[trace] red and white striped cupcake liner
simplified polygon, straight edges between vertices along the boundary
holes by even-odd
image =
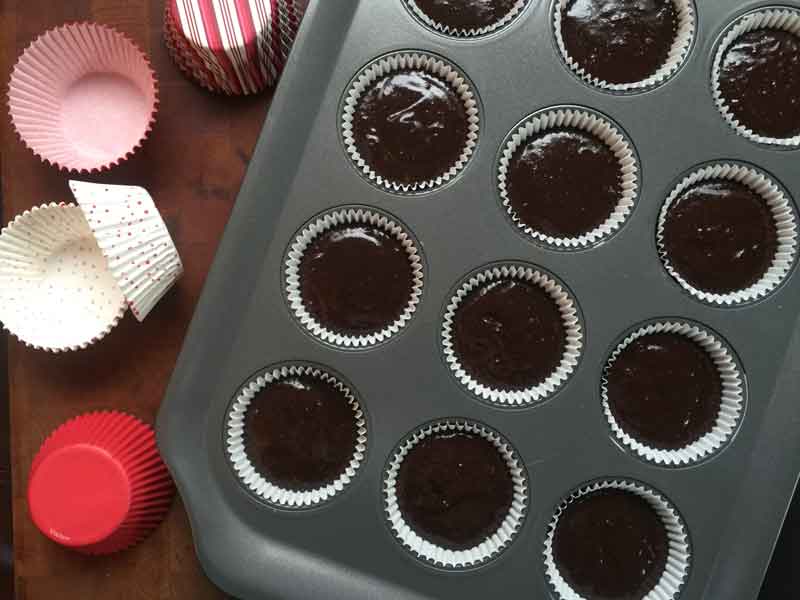
[[[184,73],[203,87],[212,91],[232,95],[255,94],[276,83],[285,63],[299,24],[299,16],[294,0],[167,0],[164,19],[164,35],[166,45],[175,62]]]

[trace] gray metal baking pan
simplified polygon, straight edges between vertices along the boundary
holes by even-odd
[[[681,598],[743,600],[756,597],[800,469],[800,360],[800,336],[795,333],[800,305],[800,278],[793,274],[770,298],[741,308],[714,308],[692,299],[668,276],[657,256],[654,231],[661,203],[681,175],[707,160],[736,160],[756,165],[782,183],[796,198],[800,193],[799,153],[760,147],[739,136],[722,120],[711,98],[709,79],[714,44],[731,19],[767,2],[697,0],[698,35],[687,63],[669,83],[640,95],[614,95],[588,87],[565,68],[554,46],[548,0],[533,0],[518,20],[497,34],[470,41],[452,40],[425,28],[409,14],[401,0],[324,0],[311,3],[206,284],[158,420],[158,441],[189,511],[198,556],[208,576],[223,589],[241,599],[472,598],[552,598],[542,562],[543,541],[554,508],[567,492],[594,478],[623,477],[642,481],[662,492],[681,512],[690,533],[693,564]],[[458,416],[482,421],[509,438],[524,461],[530,477],[530,513],[510,549],[482,568],[447,573],[417,561],[395,541],[382,515],[381,476],[393,448],[408,432],[433,419]],[[642,461],[614,444],[600,407],[599,376],[605,360],[620,335],[638,323],[663,316],[694,320],[721,334],[736,352],[747,380],[746,413],[732,443],[715,457],[687,469],[661,468]],[[347,491],[320,509],[288,512],[260,503],[240,485],[227,461],[223,441],[225,412],[234,394],[250,375],[266,366],[292,360],[316,362],[346,376],[366,406],[371,434],[365,464]],[[453,285],[476,267],[500,260],[525,260],[556,274],[575,294],[585,319],[586,345],[581,363],[569,383],[550,401],[524,410],[501,410],[478,401],[456,383],[442,359],[439,338],[443,310]],[[611,117],[630,136],[641,160],[642,184],[639,201],[627,225],[606,243],[582,252],[556,252],[533,244],[514,231],[496,200],[495,162],[503,138],[522,118],[542,108],[565,104],[589,107]],[[420,242],[426,259],[427,281],[419,310],[403,334],[369,351],[344,351],[316,342],[293,320],[284,298],[281,275],[284,253],[298,228],[323,210],[353,204],[372,206],[398,217]],[[431,193],[411,197],[392,195],[370,184],[355,171],[344,151],[338,128],[340,101],[352,78],[365,64],[387,52],[410,49],[437,53],[461,67],[474,84],[483,109],[481,135],[472,161],[455,182]]]

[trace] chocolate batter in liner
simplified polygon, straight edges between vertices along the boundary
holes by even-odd
[[[511,445],[496,432],[478,423],[460,419],[446,419],[422,427],[406,438],[395,451],[384,476],[384,508],[386,517],[398,541],[417,558],[433,566],[455,570],[479,566],[491,560],[507,548],[523,525],[527,510],[529,482],[524,467]],[[437,466],[427,455],[414,457],[413,474],[403,467],[405,460],[418,449],[424,453],[438,450],[436,446],[427,446],[429,442],[447,444],[452,441],[456,447],[441,456],[442,465],[452,459],[457,469],[459,456],[465,456],[473,467],[480,471],[480,479],[490,478],[492,485],[472,485],[461,478],[449,477],[437,487],[435,479]],[[426,489],[425,494],[416,493],[408,498],[405,493]],[[441,473],[451,475],[446,465]],[[434,501],[437,494],[443,495],[440,502]],[[503,473],[496,472],[502,465]],[[426,472],[418,471],[421,465]],[[444,504],[449,499],[453,504]]]
[[[700,301],[719,306],[732,306],[754,301],[767,296],[779,287],[790,271],[795,260],[797,251],[797,233],[796,216],[791,201],[778,184],[765,174],[747,165],[732,163],[715,163],[697,169],[683,179],[672,191],[665,202],[660,214],[657,227],[657,240],[658,252],[667,271],[685,290]],[[773,220],[775,236],[773,256],[763,274],[754,283],[743,288],[724,292],[717,292],[692,283],[688,274],[684,275],[676,263],[670,259],[669,250],[670,244],[665,231],[671,207],[688,190],[697,185],[715,182],[731,182],[745,186],[762,198]],[[691,279],[696,280],[700,274],[691,274]]]
[[[424,53],[396,53],[378,59],[366,67],[354,80],[345,96],[340,126],[345,148],[354,166],[371,183],[390,192],[401,194],[415,194],[433,190],[451,181],[465,168],[475,150],[480,130],[479,105],[471,84],[460,70],[442,58]],[[386,87],[395,90],[391,95],[384,94]]]
[[[287,253],[284,270],[287,299],[294,316],[301,325],[318,339],[343,348],[366,348],[384,342],[400,332],[408,323],[413,316],[421,299],[424,277],[422,258],[410,233],[391,216],[369,209],[353,207],[340,209],[322,215],[306,226],[298,233]],[[403,249],[408,256],[408,269],[396,276],[408,279],[408,291],[406,304],[392,317],[388,317],[382,324],[375,315],[361,315],[353,313],[359,307],[353,307],[348,316],[355,322],[361,321],[360,327],[367,321],[377,325],[373,328],[347,331],[329,322],[324,322],[317,318],[318,310],[307,304],[304,295],[305,282],[304,277],[306,252],[315,246],[315,241],[330,242],[323,239],[327,233],[338,230],[358,230],[363,228],[363,233],[371,232],[380,235],[384,242]],[[330,279],[331,274],[318,273],[317,292],[324,292],[325,279]],[[392,307],[374,306],[384,314],[390,314]],[[361,278],[346,287],[352,287],[365,281]],[[337,311],[341,317],[346,306]],[[381,299],[378,293],[373,299]],[[386,259],[387,255],[375,258]],[[351,237],[365,237],[358,235]]]
[[[531,405],[549,398],[565,384],[577,366],[583,346],[583,327],[575,299],[562,284],[550,275],[524,263],[504,263],[488,267],[468,277],[458,288],[447,307],[443,318],[442,341],[445,358],[455,377],[465,388],[478,397],[493,404],[516,407]],[[515,365],[520,353],[513,350],[527,341],[516,336],[509,341],[501,331],[498,339],[484,328],[477,333],[483,338],[490,334],[492,339],[477,339],[471,347],[498,351],[501,362],[511,360],[515,364],[509,364],[513,380],[501,386],[495,377],[484,376],[481,369],[474,368],[475,363],[458,353],[464,349],[457,338],[460,318],[459,309],[478,294],[492,304],[485,306],[472,305],[479,310],[486,310],[496,327],[515,333],[518,324],[505,321],[517,321],[516,308],[524,301],[530,299],[530,288],[545,294],[553,303],[545,315],[522,314],[523,318],[542,317],[537,326],[543,326],[542,336],[561,338],[561,351],[554,368],[543,370],[544,365],[552,363],[550,354],[537,353],[532,364]],[[550,333],[550,321],[553,313],[560,316],[561,335]],[[492,356],[482,352],[477,358],[484,363]],[[503,296],[509,299],[508,310],[503,309]],[[510,342],[513,346],[510,350],[500,347]],[[530,308],[535,311],[538,300],[534,300]],[[497,377],[507,378],[501,371]],[[538,349],[544,351],[547,343]]]
[[[659,86],[675,74],[688,57],[696,31],[696,15],[692,0],[671,0],[668,17],[648,15],[650,23],[638,22],[632,14],[623,19],[616,18],[629,7],[640,7],[641,3],[630,0],[557,0],[554,4],[553,26],[556,43],[567,66],[579,77],[589,84],[608,91],[626,93],[639,92]],[[615,60],[608,60],[617,43],[622,45]],[[577,4],[580,12],[579,16],[570,16],[569,12]],[[638,74],[634,79],[629,76],[637,70]],[[671,32],[671,44],[668,38]]]
[[[715,102],[723,118],[739,134],[757,143],[786,148],[800,148],[800,126],[798,120],[800,101],[800,78],[795,69],[800,56],[800,10],[787,8],[757,9],[739,18],[732,23],[717,48],[712,69],[712,91]],[[736,52],[735,60],[728,64],[727,60],[731,52]],[[734,95],[736,106],[730,102],[729,93]]]
[[[288,364],[267,369],[254,377],[243,386],[229,408],[225,426],[226,454],[238,478],[253,495],[279,508],[294,509],[310,508],[332,500],[354,479],[362,464],[367,444],[367,426],[363,411],[352,390],[335,376],[321,368],[300,364]],[[325,406],[318,407],[316,417],[324,419],[325,423],[315,423],[306,419],[302,424],[304,429],[296,435],[309,435],[309,453],[298,452],[303,440],[294,439],[291,431],[278,431],[280,438],[272,448],[268,461],[279,466],[291,483],[275,481],[264,471],[264,466],[254,453],[261,450],[266,440],[253,440],[252,407],[256,404],[264,416],[257,416],[259,420],[270,418],[270,401],[260,396],[272,386],[285,386],[276,402],[275,419],[283,423],[297,422],[298,411],[292,411],[289,403],[292,388],[315,386],[317,391],[329,395]],[[273,437],[276,433],[274,423],[266,428]],[[297,403],[316,400],[298,396]],[[305,485],[316,480],[319,486]],[[352,423],[344,416],[350,412]],[[343,447],[345,443],[352,446],[349,450]],[[329,433],[335,426],[338,433]]]
[[[632,212],[638,195],[639,183],[639,165],[631,143],[618,126],[603,116],[581,107],[559,107],[544,110],[534,114],[508,135],[498,165],[498,190],[502,204],[514,224],[524,233],[536,241],[555,248],[566,249],[580,249],[600,242],[608,238],[622,227]],[[555,235],[555,231],[543,231],[518,210],[518,202],[525,199],[526,181],[515,182],[520,151],[533,142],[542,142],[547,135],[567,135],[573,132],[591,137],[583,140],[579,152],[590,139],[595,145],[608,148],[608,155],[616,159],[616,172],[608,173],[602,185],[599,175],[594,173],[581,174],[579,157],[567,155],[561,158],[562,165],[552,178],[560,182],[566,172],[572,172],[575,188],[566,190],[561,196],[556,188],[551,202],[564,208],[558,219],[566,224],[588,219],[582,214],[588,203],[605,204],[592,208],[595,216],[592,223],[568,235]],[[554,156],[542,156],[543,148],[538,149],[538,163],[550,170],[556,162]],[[591,185],[600,192],[587,192],[581,188],[587,185],[586,177],[595,177]],[[535,204],[530,210],[536,213],[536,193],[530,192],[530,201]],[[556,151],[553,143],[543,147],[549,154]],[[596,163],[586,163],[586,167],[596,170]],[[558,185],[550,184],[548,191],[552,191]],[[546,213],[538,216],[547,221]]]
[[[602,407],[614,436],[618,442],[646,461],[667,466],[687,466],[721,451],[729,441],[739,425],[744,409],[744,383],[738,366],[728,346],[713,334],[694,324],[674,321],[662,321],[640,327],[625,338],[612,353],[603,372],[601,387]],[[658,425],[663,425],[658,440],[651,440],[646,432]],[[665,356],[669,363],[663,366],[664,372],[659,372],[658,357]],[[664,379],[675,381],[675,389],[664,384]],[[651,367],[656,371],[648,377],[647,372]],[[634,353],[625,353],[626,349],[633,349]],[[635,425],[628,424],[629,415]],[[626,363],[619,363],[621,355]],[[705,353],[701,360],[698,353]]]
[[[588,484],[575,491],[558,506],[550,524],[544,550],[546,577],[559,599],[593,598],[592,592],[603,598],[617,597],[629,600],[659,598],[675,599],[679,597],[690,571],[691,550],[687,528],[677,510],[658,492],[638,482],[622,480],[607,480]],[[576,532],[575,526],[587,519],[591,531],[585,526]]]
[[[460,38],[474,38],[494,33],[512,22],[526,7],[532,0],[478,0],[463,0],[459,3],[447,2],[440,0],[404,0],[413,15],[430,28],[445,35]]]

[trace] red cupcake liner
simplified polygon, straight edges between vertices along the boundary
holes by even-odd
[[[71,419],[55,430],[42,445],[32,464],[28,487],[28,501],[32,520],[45,536],[62,545],[82,553],[93,555],[114,553],[139,543],[164,519],[173,500],[175,489],[167,469],[158,452],[153,429],[133,416],[117,412],[108,411],[90,413]]]

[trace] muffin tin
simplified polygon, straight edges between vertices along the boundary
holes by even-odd
[[[740,165],[765,173],[786,191],[793,215],[800,186],[797,151],[759,144],[736,133],[719,113],[712,95],[711,74],[716,44],[736,17],[769,4],[762,2],[697,2],[695,39],[684,66],[661,86],[638,93],[603,91],[575,77],[560,56],[552,29],[553,2],[532,0],[512,22],[496,32],[469,39],[450,38],[424,25],[401,0],[313,2],[306,17],[197,310],[159,418],[159,443],[189,510],[198,554],[207,574],[221,587],[238,598],[482,598],[494,592],[510,598],[557,598],[545,556],[552,521],[566,498],[609,480],[652,491],[672,507],[686,528],[687,576],[678,586],[680,598],[754,599],[800,470],[800,404],[796,400],[800,338],[793,333],[800,310],[800,283],[792,256],[789,273],[768,295],[729,307],[693,298],[665,269],[656,246],[659,214],[670,193],[688,175],[712,163]],[[478,423],[509,442],[526,473],[525,517],[502,553],[471,568],[455,570],[420,559],[398,542],[385,512],[387,469],[404,440],[427,424],[441,421]],[[363,461],[347,486],[312,508],[288,510],[261,500],[237,476],[226,445],[228,414],[241,389],[258,375],[289,363],[315,365],[348,382],[362,407],[367,434]],[[638,161],[638,191],[631,211],[614,235],[579,250],[538,243],[511,222],[498,191],[498,169],[509,134],[541,111],[572,107],[608,118],[631,143]],[[742,379],[741,411],[724,443],[690,463],[650,461],[617,438],[604,412],[601,380],[608,357],[631,333],[655,323],[683,323],[701,328],[727,347]],[[581,325],[581,346],[570,375],[543,398],[514,407],[485,400],[454,377],[441,339],[445,314],[456,290],[473,274],[506,263],[522,264],[556,279],[575,300]],[[459,172],[431,190],[409,194],[375,185],[354,166],[342,135],[342,113],[353,79],[374,61],[396,52],[444,57],[471,81],[481,121],[472,156]],[[320,216],[343,207],[373,211],[387,216],[409,233],[419,250],[425,279],[417,307],[402,329],[369,347],[336,345],[314,336],[294,315],[285,287],[286,256],[301,230]],[[800,8],[798,0],[782,4]]]

